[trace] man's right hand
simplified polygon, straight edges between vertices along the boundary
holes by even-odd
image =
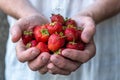
[[[21,39],[22,33],[24,30],[29,30],[33,28],[33,27],[37,25],[41,25],[49,22],[48,21],[48,20],[42,16],[37,14],[33,15],[27,17],[21,18],[15,23],[11,29],[12,41],[14,42],[18,42],[16,48],[17,57],[20,62],[28,62],[28,65],[31,70],[36,71],[38,70],[40,73],[45,73],[47,72],[47,68],[46,66],[49,61],[50,55],[50,54],[46,52],[40,53],[40,51],[36,48],[35,47],[27,49],[26,48]]]

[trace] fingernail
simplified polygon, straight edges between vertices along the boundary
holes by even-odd
[[[12,30],[11,33],[12,36],[16,36],[16,31],[14,30]]]
[[[85,37],[87,41],[88,43],[90,39],[90,35],[87,33],[85,33]]]
[[[58,63],[58,59],[60,59],[58,57],[54,55],[53,57],[52,55],[52,62],[57,63]]]
[[[62,54],[63,56],[67,56],[69,52],[70,54],[70,51],[65,52],[67,51],[63,51]]]
[[[34,55],[38,55],[39,53],[39,51],[34,51],[33,49],[32,54]]]
[[[52,65],[50,64],[47,66],[50,70],[52,67]]]
[[[42,55],[41,59],[44,63],[45,62],[49,60],[45,57],[43,56]]]
[[[47,71],[52,74],[53,72],[50,70]]]

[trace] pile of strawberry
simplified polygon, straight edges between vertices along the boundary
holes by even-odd
[[[58,14],[52,14],[51,18],[50,16],[51,21],[52,22],[47,24],[35,26],[32,30],[27,30],[23,32],[22,37],[23,42],[27,48],[34,47],[38,48],[41,52],[45,52],[54,53],[60,54],[62,50],[67,48],[71,49],[84,50],[85,46],[85,44],[81,39],[81,35],[82,29],[78,29],[75,21],[70,18],[68,19],[64,19],[64,17],[62,15]]]

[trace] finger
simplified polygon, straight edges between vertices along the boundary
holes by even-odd
[[[21,37],[22,36],[22,32],[25,30],[30,30],[39,22],[37,21],[36,21],[33,23],[35,17],[28,17],[26,18],[22,18],[17,21],[12,27],[10,30],[12,36],[12,40],[13,42],[17,42]],[[37,18],[36,17],[36,19],[37,19]]]
[[[47,67],[48,67],[49,70],[48,71],[49,73],[54,74],[69,75],[71,73],[68,71],[63,70],[55,66],[54,64],[50,63],[49,63]]]
[[[40,51],[36,48],[35,47],[31,48],[30,48],[26,50],[26,48],[21,40],[17,43],[16,50],[16,52],[18,60],[21,62],[25,62],[33,59],[40,54]]]
[[[48,72],[48,70],[47,65],[43,66],[39,71],[39,73],[44,74]]]
[[[13,42],[17,42],[21,37],[22,35],[22,31],[27,30],[30,25],[29,19],[28,21],[26,18],[21,18],[23,19],[20,19],[14,24],[10,30],[12,36],[12,40]]]
[[[39,70],[48,63],[48,62],[50,58],[50,54],[46,52],[41,53],[36,59],[35,59],[31,61],[30,60],[28,64],[30,68],[30,69],[34,71]]]
[[[52,55],[50,59],[53,64],[60,68],[71,72],[71,71],[75,71],[80,65],[80,63],[74,62],[64,58],[65,57],[63,57],[59,55],[58,55],[54,54],[56,55]]]
[[[10,32],[12,36],[12,40],[13,42],[17,42],[20,38],[22,34],[22,31],[18,24],[17,23],[14,25],[13,26],[10,30]]]
[[[91,59],[95,54],[96,50],[95,52],[96,48],[95,50],[95,46],[92,40],[87,46],[84,51],[77,50],[73,49],[66,49],[62,51],[62,54],[63,56],[72,60],[84,63]]]
[[[90,41],[95,33],[95,25],[93,21],[87,21],[86,24],[83,25],[84,28],[81,35],[81,40],[82,38],[83,42],[87,43],[90,42]],[[89,20],[89,19],[88,18],[88,20]]]

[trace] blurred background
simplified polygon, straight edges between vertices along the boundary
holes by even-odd
[[[6,49],[6,44],[8,36],[8,33],[9,29],[8,31],[9,27],[7,20],[6,14],[4,14],[1,10],[0,12],[0,80],[5,80],[4,78],[4,74],[5,64],[4,63],[5,59],[4,61]]]

